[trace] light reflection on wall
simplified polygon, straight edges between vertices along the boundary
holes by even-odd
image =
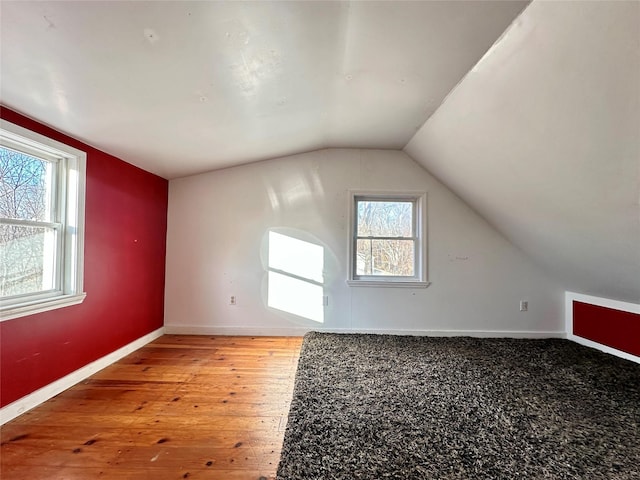
[[[323,289],[324,247],[275,232],[270,231],[268,249],[268,298],[267,303],[269,307],[312,320],[319,323],[324,323]]]
[[[296,171],[289,172],[279,171],[277,178],[270,178],[265,181],[265,186],[272,209],[277,212],[282,208],[291,207],[300,207],[301,204],[309,204],[319,201],[316,199],[324,197],[324,188],[317,172],[312,170],[318,167],[311,166],[311,171],[300,172]]]

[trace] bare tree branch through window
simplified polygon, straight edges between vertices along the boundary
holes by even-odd
[[[0,217],[3,221],[0,225],[0,293],[2,297],[36,292],[53,288],[52,268],[46,268],[47,256],[51,256],[54,249],[56,231],[50,226],[38,224],[52,222],[53,194],[52,182],[54,166],[52,162],[38,158],[4,147],[0,147]]]

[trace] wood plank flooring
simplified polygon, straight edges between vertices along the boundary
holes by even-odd
[[[0,474],[1,479],[186,479],[264,480],[274,478],[280,454],[302,339],[291,337],[226,337],[165,335],[86,380],[1,427]]]

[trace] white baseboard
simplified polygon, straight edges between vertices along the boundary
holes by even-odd
[[[302,336],[313,329],[301,327],[286,327],[282,328],[270,327],[246,327],[224,326],[181,325],[165,325],[165,334],[188,335],[207,335],[230,336]]]
[[[640,314],[640,304],[625,302],[571,292],[567,291],[565,294],[565,323],[567,335],[567,339],[586,346],[638,363],[640,363],[640,357],[578,336],[573,333],[573,302],[576,301],[592,305],[600,306],[632,313]]]
[[[0,425],[2,425],[51,398],[117,361],[152,341],[158,338],[164,334],[164,327],[154,331],[87,365],[27,395],[0,409]]]
[[[571,334],[566,337],[570,340],[585,346],[590,347],[615,356],[640,364],[640,357],[634,355],[590,340]]]
[[[565,331],[515,331],[481,330],[411,330],[340,328],[281,327],[248,327],[224,326],[177,325],[165,325],[165,334],[191,335],[258,336],[302,336],[309,331],[317,331],[331,333],[358,333],[404,335],[449,337],[454,336],[466,336],[482,338],[566,338]]]

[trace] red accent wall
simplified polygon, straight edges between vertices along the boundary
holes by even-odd
[[[595,305],[573,301],[573,331],[575,335],[640,357],[640,315],[633,313]]]
[[[0,108],[0,115],[3,119],[87,152],[85,231],[85,256],[84,289],[87,295],[83,304],[0,322],[0,406],[4,406],[163,326],[166,231],[167,223],[168,181],[69,137],[6,108]]]

